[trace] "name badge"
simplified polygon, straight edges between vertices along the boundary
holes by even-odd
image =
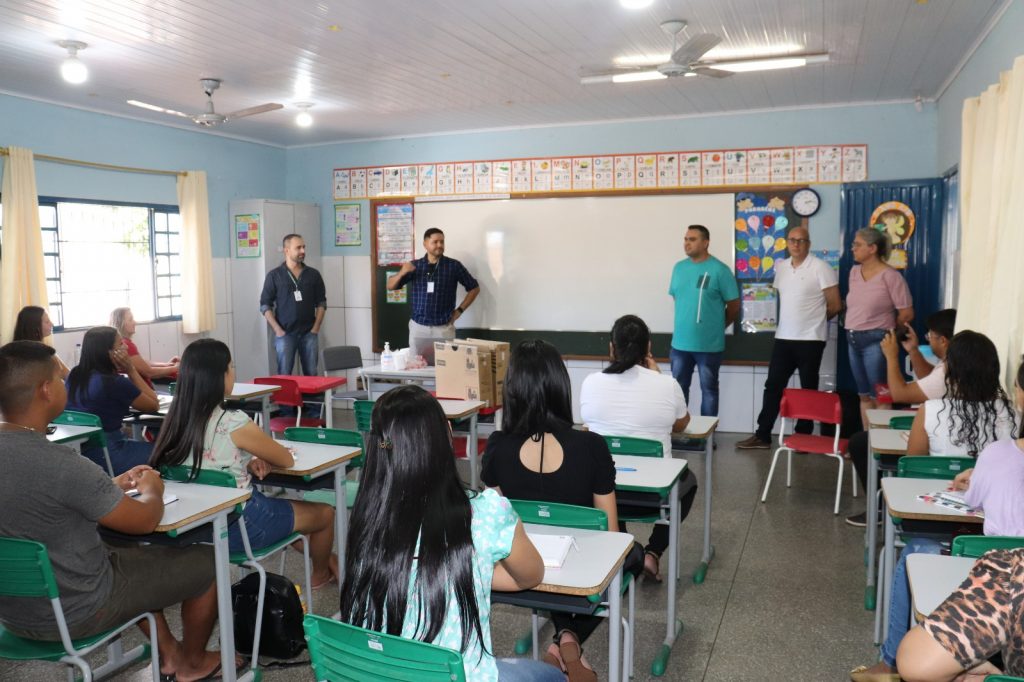
[[[294,293],[294,298],[296,302],[301,302],[303,299],[301,291],[296,289],[293,293]]]
[[[434,293],[434,284],[436,284],[432,281],[428,281],[427,283],[427,287],[426,292],[429,294]]]

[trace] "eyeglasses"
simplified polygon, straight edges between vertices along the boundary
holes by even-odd
[[[797,245],[805,244],[809,244],[811,240],[804,238],[787,238],[787,243]]]

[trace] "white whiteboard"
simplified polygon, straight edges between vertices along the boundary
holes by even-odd
[[[654,332],[671,333],[673,325],[673,302],[667,292],[673,264],[684,258],[683,239],[688,224],[703,224],[711,232],[710,253],[734,268],[733,224],[735,219],[733,194],[682,194],[634,196],[549,198],[451,202],[417,202],[414,215],[417,235],[417,256],[422,255],[418,239],[428,227],[441,227],[446,237],[446,255],[461,261],[481,285],[481,294],[457,326],[478,328],[608,332],[616,318],[627,313],[641,316]]]

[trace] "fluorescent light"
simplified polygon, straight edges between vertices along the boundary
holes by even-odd
[[[744,60],[721,63],[710,63],[705,65],[713,68],[736,72],[744,72],[790,68],[801,67],[807,64],[825,62],[829,60],[829,53],[819,54]]]
[[[662,53],[660,54],[645,54],[621,56],[613,58],[613,63],[617,66],[627,67],[632,66],[650,66],[664,63],[669,61],[671,57],[671,53]]]
[[[634,10],[644,9],[653,4],[653,0],[619,0],[621,6],[627,9]]]
[[[133,100],[126,100],[127,104],[152,111],[174,115],[188,118],[192,118],[190,115],[179,111],[166,108],[132,99]]]
[[[612,82],[617,83],[624,83],[663,79],[668,77],[655,69],[650,71],[641,71],[628,73],[616,74],[612,75]]]
[[[684,77],[696,77],[698,74],[692,71],[690,71],[683,74]]]

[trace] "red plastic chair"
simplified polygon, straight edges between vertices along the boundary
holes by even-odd
[[[281,386],[279,390],[270,395],[270,401],[277,405],[288,406],[297,408],[296,417],[275,417],[270,419],[270,430],[272,434],[283,434],[286,429],[292,427],[324,427],[325,423],[322,419],[302,418],[303,397],[295,381],[278,377],[258,377],[253,379],[253,383],[257,384]]]
[[[839,466],[834,507],[834,514],[838,514],[844,466],[844,457],[847,452],[848,440],[839,438],[839,430],[842,420],[841,400],[837,394],[807,389],[786,388],[783,393],[780,409],[781,423],[779,435],[779,448],[775,451],[761,499],[762,504],[766,501],[768,491],[779,455],[784,449],[787,453],[787,487],[791,487],[792,455],[794,451],[828,456],[838,460]],[[788,421],[811,420],[836,426],[834,437],[799,434],[786,435]],[[853,497],[857,496],[856,472],[851,466]]]

